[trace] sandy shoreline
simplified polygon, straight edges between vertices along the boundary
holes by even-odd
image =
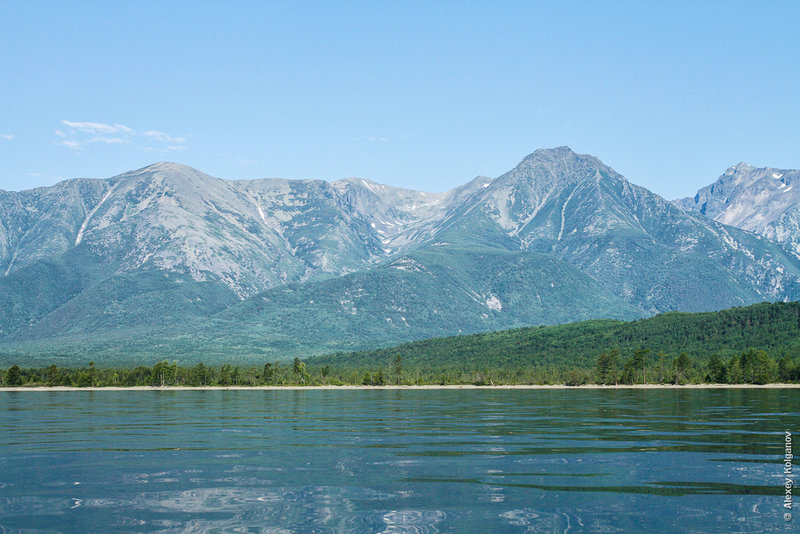
[[[49,387],[45,386],[37,387],[0,387],[0,392],[21,391],[29,392],[34,391],[46,391],[50,392],[63,391],[194,391],[217,390],[258,391],[337,390],[341,391],[350,390],[500,390],[519,389],[542,390],[566,389],[570,390],[593,389],[800,389],[800,384],[792,384],[775,383],[766,385],[744,384],[698,384],[682,385],[660,384],[634,385],[599,385],[593,384],[577,386],[555,385],[509,385],[479,386],[467,384],[459,385],[397,385],[375,386],[351,385],[337,386],[333,385],[317,386],[169,386],[162,387],[150,386],[118,387],[73,387],[61,386]]]

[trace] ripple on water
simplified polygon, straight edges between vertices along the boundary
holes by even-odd
[[[534,532],[563,532],[571,526],[575,527],[581,525],[580,521],[571,520],[569,515],[559,512],[544,512],[528,508],[521,509],[512,509],[498,515],[506,523],[513,526],[526,527],[526,530]]]
[[[170,402],[169,432],[154,423],[164,412],[165,402],[142,392],[119,394],[124,410],[107,395],[65,397],[64,406],[36,410],[37,394],[24,395],[24,425],[0,423],[5,443],[0,445],[0,532],[27,529],[89,531],[387,533],[570,531],[606,532],[751,530],[768,531],[783,521],[774,502],[781,493],[779,453],[784,429],[796,428],[797,418],[785,410],[800,403],[799,392],[764,391],[735,392],[647,392],[647,397],[616,391],[555,393],[510,391],[469,392],[313,393],[180,393],[177,405]],[[41,444],[31,431],[52,420],[64,421],[63,429]],[[222,434],[241,423],[240,414],[266,422],[240,433]]]
[[[441,510],[407,509],[400,510],[374,511],[366,513],[349,514],[343,518],[340,513],[336,532],[373,532],[383,534],[434,534],[440,532],[438,524],[447,519],[456,517]]]
[[[384,528],[381,532],[387,534],[403,533],[424,534],[430,534],[439,532],[439,529],[435,526],[446,518],[447,514],[440,510],[396,510],[383,514],[382,519],[385,524]]]

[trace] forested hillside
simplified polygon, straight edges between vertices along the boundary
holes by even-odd
[[[266,358],[260,365],[239,366],[235,357],[220,366],[206,366],[200,353],[195,364],[183,365],[167,360],[155,361],[153,366],[113,367],[95,365],[58,367],[53,361],[48,366],[22,368],[16,365],[0,371],[0,385],[125,386],[247,386],[353,384],[363,385],[462,384],[490,385],[509,384],[579,384],[712,383],[732,384],[800,381],[800,302],[755,305],[707,313],[667,313],[649,319],[627,322],[596,320],[557,326],[528,328],[426,340],[378,350],[332,354],[284,364]]]
[[[382,364],[388,367],[398,355],[406,367],[433,370],[527,369],[533,367],[589,369],[594,367],[601,354],[617,349],[622,360],[640,350],[650,350],[651,365],[657,365],[658,352],[674,358],[685,352],[694,362],[707,362],[713,354],[728,358],[750,348],[764,350],[774,359],[800,356],[800,302],[766,303],[705,313],[666,313],[651,318],[629,322],[609,320],[595,320],[563,325],[525,328],[488,333],[425,340],[377,350],[326,355],[308,360],[309,365],[363,368]]]

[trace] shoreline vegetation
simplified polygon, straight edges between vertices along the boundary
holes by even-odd
[[[225,361],[199,362],[203,354],[175,354],[176,360],[161,359],[148,365],[89,361],[73,362],[61,367],[53,363],[65,361],[54,354],[38,366],[20,354],[0,353],[0,362],[10,367],[0,370],[0,387],[130,388],[135,387],[183,388],[193,387],[240,388],[335,387],[534,387],[570,387],[629,386],[644,387],[800,384],[800,302],[764,303],[741,308],[695,314],[670,312],[648,319],[624,323],[603,320],[428,339],[375,350],[331,354],[291,360],[254,356],[242,361],[232,354]]]
[[[619,384],[615,385],[593,384],[570,386],[562,384],[544,385],[539,384],[487,385],[460,384],[440,385],[391,385],[375,386],[353,385],[281,386],[133,386],[129,387],[115,386],[76,387],[72,386],[28,386],[0,387],[0,392],[22,391],[27,392],[38,391],[53,392],[92,391],[269,391],[333,390],[338,391],[379,390],[577,390],[607,389],[612,390],[667,390],[706,389],[800,389],[800,383],[738,384],[718,384],[704,383],[700,384],[645,384],[633,385]]]
[[[792,355],[785,353],[777,360],[764,350],[752,348],[726,359],[714,353],[705,361],[694,361],[685,352],[673,357],[661,351],[653,356],[649,349],[640,348],[625,356],[617,348],[600,353],[592,367],[527,365],[511,368],[500,367],[473,369],[446,367],[406,368],[402,354],[397,352],[386,368],[308,365],[297,357],[293,362],[270,362],[261,367],[240,367],[229,364],[213,367],[200,363],[190,367],[163,360],[150,367],[121,368],[97,367],[93,361],[83,368],[60,368],[54,364],[47,367],[23,368],[14,364],[6,370],[0,369],[0,389],[33,388],[64,389],[189,389],[382,388],[447,388],[486,387],[490,388],[617,387],[661,388],[670,387],[746,387],[778,384],[781,388],[793,383],[800,388],[800,364]]]

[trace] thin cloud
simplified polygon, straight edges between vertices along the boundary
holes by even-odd
[[[88,143],[93,143],[116,144],[121,144],[130,142],[126,140],[118,137],[102,137],[98,136],[91,139]]]
[[[16,137],[12,134],[0,134],[0,138],[7,140],[12,140]]]
[[[134,130],[122,124],[109,124],[93,122],[77,122],[62,120],[61,123],[74,130],[87,133],[100,134],[115,134],[122,133],[131,135],[135,134]]]
[[[185,137],[176,137],[162,131],[149,130],[141,134],[150,141],[149,145],[143,147],[144,151],[162,153],[180,151],[187,149],[187,141]]]
[[[71,149],[80,151],[85,149],[85,145],[83,143],[76,141],[66,139],[55,143],[58,145],[66,147]]]
[[[186,141],[186,139],[182,137],[174,137],[166,133],[154,130],[150,130],[143,133],[144,136],[149,137],[153,139],[167,143],[178,144],[184,144]]]
[[[115,145],[132,144],[138,149],[148,152],[169,152],[187,149],[187,141],[185,137],[177,137],[162,131],[148,130],[140,133],[128,126],[118,123],[111,124],[97,122],[61,120],[62,127],[58,128],[53,132],[59,139],[54,143],[76,151],[83,151],[94,145]]]

